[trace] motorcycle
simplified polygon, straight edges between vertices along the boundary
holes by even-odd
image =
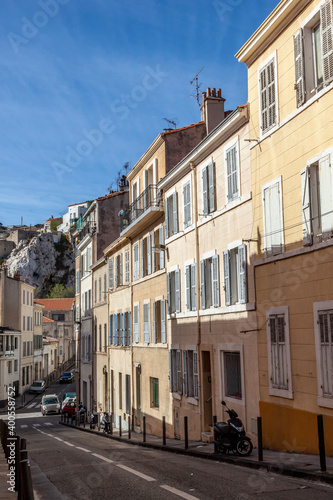
[[[90,413],[90,429],[95,429],[95,427],[97,423],[95,420],[95,415],[92,413]]]
[[[253,445],[250,438],[246,434],[242,421],[238,418],[238,414],[233,409],[229,409],[224,400],[220,403],[226,407],[226,411],[230,418],[225,422],[216,422],[214,425],[214,442],[217,446],[218,453],[226,453],[235,452],[239,455],[244,456],[249,456],[253,449]]]
[[[110,420],[108,413],[104,413],[103,418],[102,416],[100,427],[102,431],[108,434],[110,434],[111,433],[111,429]]]

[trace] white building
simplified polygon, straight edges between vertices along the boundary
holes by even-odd
[[[84,215],[89,205],[89,202],[84,202],[82,203],[74,204],[68,206],[68,211],[65,215],[64,213],[62,220],[62,224],[59,225],[57,229],[63,233],[67,233],[71,227],[80,217]]]

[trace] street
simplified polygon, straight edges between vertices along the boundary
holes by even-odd
[[[253,498],[262,499],[332,499],[333,487],[242,467],[155,450],[120,442],[101,436],[82,432],[77,429],[60,425],[58,415],[41,416],[40,405],[41,396],[38,396],[23,409],[17,411],[16,430],[19,435],[27,439],[27,447],[31,464],[35,499],[104,499],[110,497],[121,500],[137,499],[147,500],[184,498],[190,500],[208,500],[219,499],[242,500]],[[74,384],[61,385],[56,382],[46,393],[58,393],[61,400],[64,393],[74,390]]]

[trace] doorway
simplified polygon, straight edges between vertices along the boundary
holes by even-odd
[[[213,424],[212,407],[212,394],[211,371],[211,366],[210,351],[201,351],[202,367],[202,385],[203,407],[203,432],[207,432]]]

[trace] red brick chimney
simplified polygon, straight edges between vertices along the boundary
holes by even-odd
[[[207,91],[202,93],[203,99],[201,106],[201,120],[205,121],[207,134],[209,134],[225,117],[224,104],[225,100],[221,94],[221,89],[211,88],[213,89],[207,88]]]

